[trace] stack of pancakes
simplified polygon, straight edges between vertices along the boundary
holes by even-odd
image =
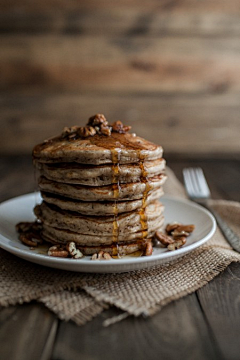
[[[61,135],[36,146],[33,151],[34,164],[39,170],[40,175],[38,181],[43,201],[35,209],[36,216],[42,223],[42,236],[44,240],[54,244],[65,244],[70,241],[74,241],[83,254],[90,255],[97,253],[102,250],[113,255],[120,255],[129,254],[139,250],[144,250],[156,231],[162,230],[163,224],[163,206],[158,200],[163,194],[162,186],[166,179],[164,172],[166,162],[162,158],[162,147],[154,144],[128,132],[129,127],[124,127],[120,121],[110,126],[105,119],[102,115],[95,115],[85,128],[74,127],[65,129]],[[105,120],[104,125],[111,131],[101,130],[101,118]]]

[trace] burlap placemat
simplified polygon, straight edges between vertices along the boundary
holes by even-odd
[[[66,320],[71,319],[80,325],[90,320],[112,304],[124,311],[122,315],[106,321],[105,326],[117,321],[129,315],[137,316],[142,315],[150,316],[158,311],[165,305],[200,288],[221,272],[233,261],[240,261],[240,254],[232,250],[218,229],[216,233],[206,244],[181,258],[164,265],[152,267],[148,269],[119,274],[91,274],[77,273],[53,269],[30,263],[14,256],[0,249],[0,306],[7,306],[35,300],[43,303],[61,319]],[[240,236],[240,203],[220,200],[211,202],[214,207]],[[165,193],[184,198],[186,197],[184,189],[172,172],[168,168],[168,180],[165,187]]]

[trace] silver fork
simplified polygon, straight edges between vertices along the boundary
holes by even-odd
[[[240,239],[227,224],[214,209],[210,207],[208,200],[212,197],[206,180],[202,169],[198,167],[199,168],[187,168],[183,169],[183,175],[184,179],[185,187],[190,199],[202,205],[210,211],[214,216],[216,220],[218,225],[226,239],[232,247],[235,250],[240,253]]]

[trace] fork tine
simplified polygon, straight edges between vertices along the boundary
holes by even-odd
[[[183,168],[183,173],[185,186],[188,193],[190,197],[194,197],[194,190],[192,180],[191,178],[189,169],[185,168],[184,170]]]
[[[196,178],[199,184],[199,188],[201,189],[201,193],[205,194],[205,197],[209,197],[210,195],[210,191],[204,174],[202,169],[200,168],[196,168]]]
[[[187,168],[183,169],[184,182],[188,193],[190,197],[195,198],[208,198],[210,195],[210,191],[208,186],[203,172],[201,168],[197,167],[199,168]]]
[[[197,196],[198,198],[200,191],[201,193],[201,190],[198,182],[197,179],[195,168],[190,168],[189,171],[189,177],[191,178],[193,190],[194,190],[195,196]]]

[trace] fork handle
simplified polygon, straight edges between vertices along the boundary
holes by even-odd
[[[221,217],[212,207],[207,204],[204,204],[204,205],[214,216],[217,222],[218,226],[225,237],[234,250],[240,253],[240,239],[239,237],[228,225]]]

